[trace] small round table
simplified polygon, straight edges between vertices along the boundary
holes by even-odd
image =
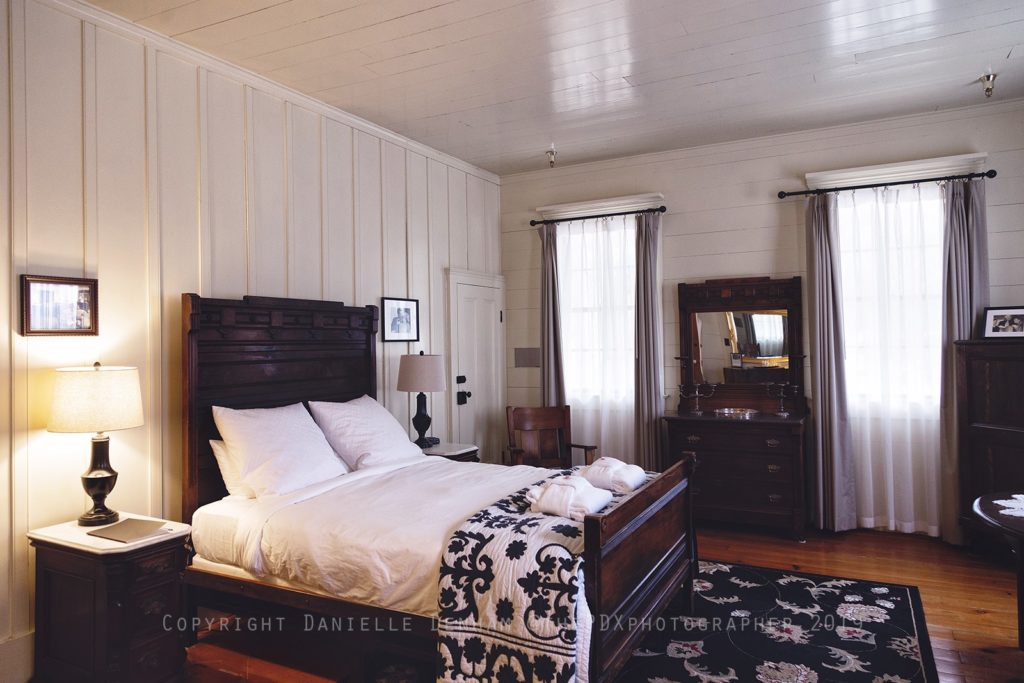
[[[1019,498],[1020,505],[1014,508],[998,504],[994,501],[1013,501],[1015,496],[1024,496],[1023,492],[988,494],[975,499],[972,510],[983,522],[1001,532],[1013,548],[1017,563],[1017,599],[1018,621],[1018,648],[1024,651],[1024,516],[1014,516],[1003,512],[1009,509],[1019,509],[1024,511],[1024,498]]]

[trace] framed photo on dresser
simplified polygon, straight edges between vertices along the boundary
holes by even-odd
[[[1016,306],[1014,307],[989,307],[985,309],[983,331],[983,338],[1024,338],[1024,306]]]

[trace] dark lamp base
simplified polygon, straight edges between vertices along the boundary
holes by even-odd
[[[426,397],[425,393],[421,392],[417,394],[417,410],[412,419],[413,428],[417,431],[418,438],[413,442],[421,448],[427,448],[439,444],[440,440],[435,437],[428,437],[426,434],[430,427],[431,419],[427,413],[426,408]]]
[[[98,510],[95,507],[78,518],[78,526],[101,526],[113,523],[119,521],[119,515],[117,511],[108,509]]]
[[[79,518],[78,522],[79,526],[99,526],[109,524],[118,521],[119,517],[117,512],[108,508],[105,504],[105,500],[116,484],[118,473],[111,468],[109,461],[109,439],[105,435],[97,434],[92,440],[92,452],[89,470],[81,476],[83,488],[93,501],[93,507]]]

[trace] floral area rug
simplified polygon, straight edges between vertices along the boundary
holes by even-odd
[[[896,584],[885,584],[702,560],[696,585],[695,614],[686,615],[686,606],[678,599],[667,608],[661,619],[648,625],[649,633],[620,676],[618,681],[725,683],[827,683],[938,683],[938,677],[925,625],[920,596],[916,587]]]

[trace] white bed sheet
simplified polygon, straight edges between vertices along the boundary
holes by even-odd
[[[436,457],[418,457],[393,465],[363,469],[289,494],[252,499],[227,498],[201,507],[193,517],[193,544],[198,555],[211,562],[232,565],[256,577],[270,576],[347,600],[430,617],[437,616],[438,571],[442,550],[455,529],[468,517],[506,495],[549,476],[551,471],[527,466],[510,467],[479,463],[459,463]]]
[[[193,515],[192,528],[192,542],[197,554],[214,563],[230,564],[234,557],[234,541],[239,522],[243,518],[257,505],[257,499],[229,496],[218,501],[199,507]]]
[[[455,462],[443,458],[422,456],[385,466],[364,469],[284,495],[250,499],[229,497],[201,507],[194,513],[192,536],[197,568],[238,578],[256,579],[272,585],[293,587],[364,604],[436,618],[438,606],[438,573],[443,549],[454,531],[469,517],[499,499],[550,476],[551,471],[543,468]],[[577,625],[577,682],[587,683],[593,618],[581,589]]]

